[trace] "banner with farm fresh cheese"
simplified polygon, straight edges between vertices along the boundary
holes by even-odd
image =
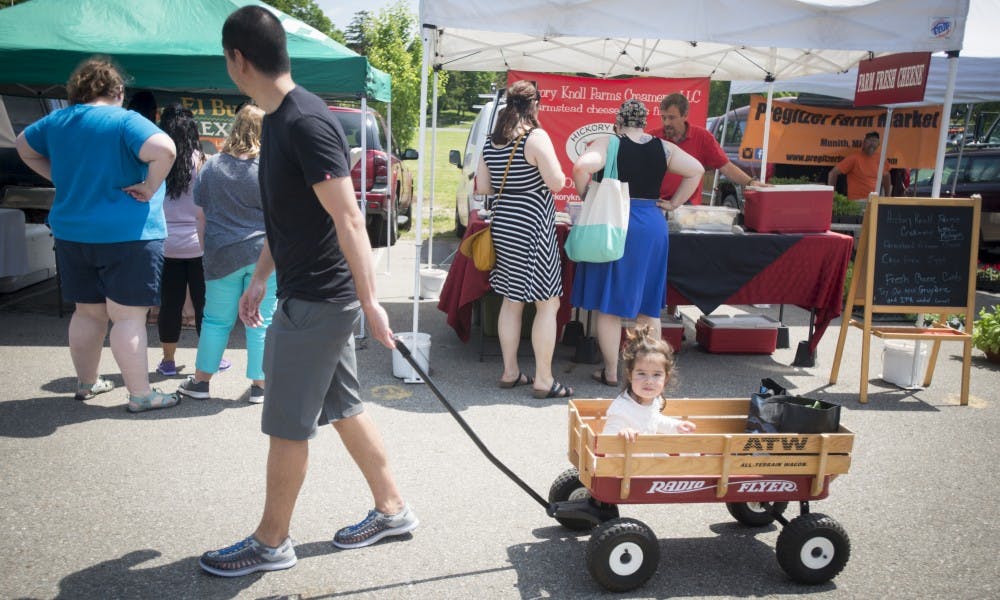
[[[508,85],[518,80],[534,81],[540,94],[539,121],[551,138],[566,177],[566,186],[555,195],[557,210],[566,210],[566,202],[580,201],[571,178],[572,165],[593,139],[612,133],[616,112],[624,100],[634,98],[643,102],[649,111],[647,129],[662,127],[658,105],[663,97],[674,92],[683,94],[689,101],[688,123],[704,126],[708,113],[709,78],[663,78],[649,77],[618,79],[603,79],[518,71],[509,71]]]

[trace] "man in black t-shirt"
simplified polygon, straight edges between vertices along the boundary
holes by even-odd
[[[349,169],[349,150],[342,129],[321,99],[293,83],[282,23],[268,9],[250,5],[231,13],[222,30],[227,70],[238,87],[264,109],[259,175],[267,238],[252,279],[240,301],[240,317],[247,326],[261,326],[259,308],[269,274],[276,269],[278,306],[267,332],[264,361],[267,388],[262,417],[262,431],[270,436],[265,509],[255,533],[231,546],[203,554],[199,563],[204,570],[220,576],[240,576],[259,571],[287,569],[297,561],[289,533],[290,520],[306,471],[309,439],[315,435],[318,425],[331,422],[368,482],[376,505],[361,522],[338,530],[332,544],[343,549],[367,546],[383,538],[412,531],[420,523],[395,486],[381,436],[360,401],[353,333],[363,310],[372,336],[388,348],[395,347],[386,312],[376,300],[374,271],[364,219],[356,201]]]

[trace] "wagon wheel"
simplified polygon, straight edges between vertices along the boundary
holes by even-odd
[[[781,568],[795,581],[806,584],[817,584],[826,582],[832,579],[845,567],[850,555],[850,540],[844,529],[836,520],[819,513],[800,514],[781,530],[776,543],[776,557]]]
[[[774,513],[781,514],[786,510],[788,503],[784,502],[767,503],[753,502],[741,503],[743,502],[733,502],[725,504],[730,515],[739,522],[744,525],[752,527],[761,527],[769,525],[775,521]]]
[[[601,585],[610,591],[621,592],[632,590],[641,586],[651,578],[658,566],[660,555],[658,541],[651,529],[640,521],[627,518],[618,518],[602,523],[597,529],[589,542],[586,557],[588,569],[592,577]]]
[[[577,469],[573,468],[567,470],[560,474],[552,484],[549,491],[548,500],[550,504],[558,502],[588,500],[596,504],[600,504],[606,511],[610,511],[615,519],[618,515],[617,506],[603,503],[593,499],[589,491],[580,481]],[[562,526],[575,531],[585,531],[594,528],[595,524],[589,520],[560,517],[554,517]]]

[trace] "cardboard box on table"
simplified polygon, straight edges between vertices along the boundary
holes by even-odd
[[[747,229],[762,233],[816,233],[829,231],[832,218],[833,187],[826,185],[803,184],[805,185],[781,185],[770,187],[749,187],[744,192],[744,224]]]
[[[696,341],[710,353],[729,353],[770,354],[775,352],[779,322],[764,315],[703,316],[696,322]]]

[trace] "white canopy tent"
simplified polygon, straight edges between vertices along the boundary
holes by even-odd
[[[1000,70],[1000,0],[970,0],[957,77],[954,88],[953,103],[972,103],[1000,101],[1000,84],[998,77]],[[779,80],[775,84],[775,91],[786,91],[817,94],[850,99],[854,97],[857,70],[856,65],[846,71],[823,73]],[[948,85],[948,59],[943,56],[932,56],[925,96],[925,103],[945,103]],[[758,80],[732,81],[731,94],[756,93],[766,92],[767,85]]]
[[[954,103],[974,103],[1000,101],[1000,58],[965,57],[964,52],[960,59],[953,97]],[[816,74],[775,82],[774,91],[817,94],[853,100],[857,76],[857,66],[845,72]],[[932,56],[924,102],[928,104],[943,104],[947,95],[948,58],[943,56]],[[767,83],[756,81],[733,81],[730,88],[730,94],[767,93]]]
[[[427,74],[431,69],[482,71],[524,70],[546,72],[583,72],[605,77],[619,76],[708,77],[719,80],[757,79],[770,81],[817,73],[845,71],[871,55],[911,51],[960,51],[970,0],[716,0],[639,3],[632,0],[504,0],[420,0],[420,18],[423,29],[424,59],[421,87],[421,114],[426,116]],[[416,263],[420,264],[424,161],[422,153],[419,165]],[[425,118],[420,120],[419,143],[423,148],[426,134]],[[418,304],[414,301],[413,332],[418,331]],[[415,268],[415,289],[419,285]]]

